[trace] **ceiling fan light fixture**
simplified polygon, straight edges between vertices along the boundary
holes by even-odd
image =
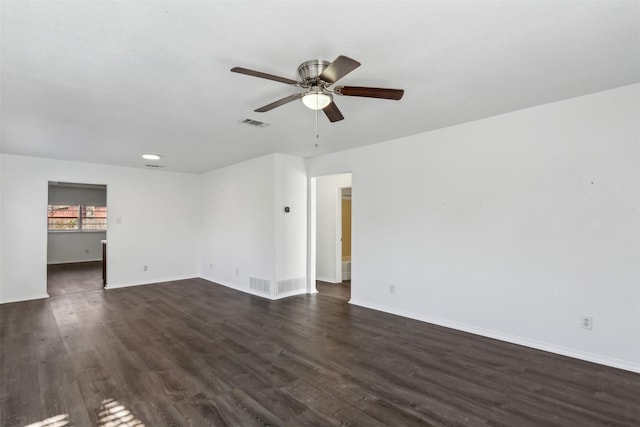
[[[301,99],[305,106],[313,110],[321,110],[328,106],[333,100],[331,95],[322,91],[322,90],[316,87],[311,89],[308,93],[304,94]]]

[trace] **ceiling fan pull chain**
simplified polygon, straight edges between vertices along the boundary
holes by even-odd
[[[317,140],[319,139],[318,124],[318,111],[316,108],[315,113],[315,122],[316,138],[316,142],[315,146],[317,147],[318,145]]]

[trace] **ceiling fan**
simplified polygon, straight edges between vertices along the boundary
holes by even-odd
[[[231,68],[233,72],[266,79],[306,89],[306,92],[293,94],[254,110],[256,112],[265,112],[293,101],[300,98],[305,106],[313,110],[322,110],[331,122],[339,121],[345,119],[333,100],[333,95],[352,96],[398,100],[402,98],[404,90],[398,89],[352,86],[332,86],[340,79],[361,65],[359,62],[345,56],[340,56],[332,62],[321,60],[311,60],[303,62],[298,68],[301,81],[297,81],[287,78],[239,67]]]

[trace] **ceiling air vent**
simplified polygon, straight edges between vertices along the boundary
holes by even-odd
[[[257,127],[266,127],[270,125],[270,124],[256,120],[248,118],[245,119],[240,122],[242,123],[250,126]]]
[[[147,164],[144,166],[151,168],[160,168],[164,167],[164,165],[152,164]]]

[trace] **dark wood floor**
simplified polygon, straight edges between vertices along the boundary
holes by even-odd
[[[453,426],[638,426],[640,414],[640,375],[517,346],[358,307],[324,293],[296,296],[278,301],[269,301],[197,279],[127,288],[74,293],[41,300],[0,305],[0,426],[23,426],[47,420],[37,426],[99,426],[316,425],[409,426],[416,425]]]
[[[47,291],[50,296],[60,295],[85,291],[102,289],[103,285],[102,272],[102,261],[96,261],[94,262],[68,263],[64,264],[53,264],[47,266]]]
[[[320,281],[316,281],[316,287],[317,291],[323,295],[332,297],[337,298],[343,301],[348,302],[351,297],[351,286],[350,282],[336,283],[332,283]]]

